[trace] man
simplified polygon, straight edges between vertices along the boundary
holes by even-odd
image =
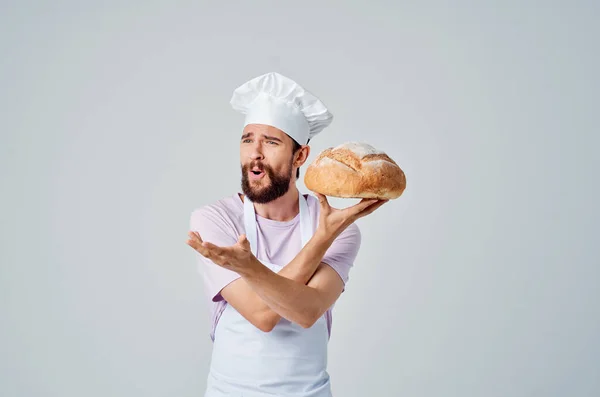
[[[211,306],[211,338],[213,342],[213,350],[205,397],[230,396],[280,396],[331,397],[330,379],[327,370],[327,345],[331,332],[333,306],[344,289],[360,245],[360,232],[354,221],[376,210],[388,200],[366,200],[342,210],[330,207],[325,195],[301,195],[296,186],[299,170],[309,155],[308,141],[331,123],[332,115],[321,101],[293,81],[277,73],[269,73],[250,80],[235,90],[231,102],[233,108],[246,115],[240,142],[241,182],[242,192],[192,211],[188,244],[198,252],[198,265]]]

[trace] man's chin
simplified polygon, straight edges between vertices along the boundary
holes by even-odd
[[[249,187],[253,192],[260,193],[265,191],[269,189],[271,185],[270,182],[266,181],[264,178],[259,180],[249,181]]]
[[[268,185],[266,186],[259,182],[249,182],[245,187],[245,191],[254,196],[260,196],[264,194],[268,191],[269,187]]]
[[[259,196],[263,195],[266,191],[267,190],[263,188],[259,189],[251,187],[249,189],[249,193],[250,193],[254,196]]]

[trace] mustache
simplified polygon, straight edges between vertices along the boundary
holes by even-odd
[[[268,165],[257,161],[251,161],[253,162],[243,165],[243,168],[244,172],[248,172],[254,168],[258,168],[264,171],[268,174],[272,174],[273,172],[272,168]]]

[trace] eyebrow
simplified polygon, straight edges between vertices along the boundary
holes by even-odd
[[[283,142],[283,141],[275,137],[271,136],[266,136],[264,137],[268,140],[272,140],[280,142],[284,143]]]
[[[270,140],[271,140],[277,141],[282,143],[284,142],[280,139],[272,136],[268,136],[264,135],[265,139]],[[253,133],[252,132],[248,132],[250,133],[243,134],[241,138],[242,140],[247,138],[253,135]]]

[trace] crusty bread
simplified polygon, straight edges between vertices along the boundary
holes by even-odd
[[[394,199],[401,196],[406,186],[406,180],[404,172],[385,152],[376,149],[369,144],[356,142],[348,142],[335,147],[329,148],[321,152],[307,168],[304,177],[304,182],[307,189],[328,196],[346,198],[363,198]]]

